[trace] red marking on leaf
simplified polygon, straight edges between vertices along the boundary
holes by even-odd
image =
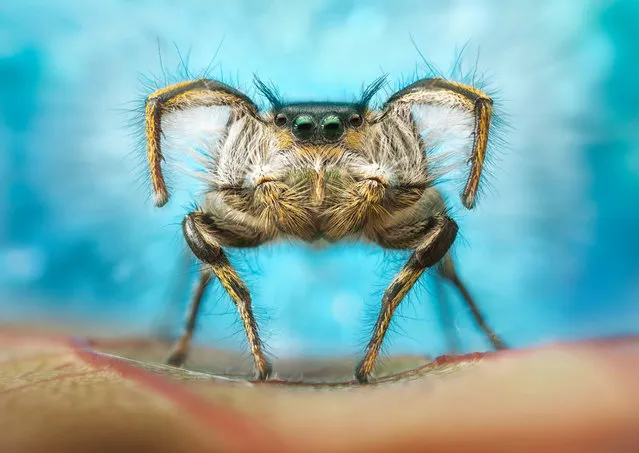
[[[229,444],[233,445],[240,451],[254,452],[262,450],[265,445],[274,446],[281,444],[279,438],[266,430],[263,426],[227,407],[222,408],[209,401],[205,400],[181,386],[144,370],[130,365],[114,357],[106,356],[94,351],[84,342],[76,339],[71,344],[77,356],[88,364],[100,369],[108,369],[116,373],[126,380],[133,381],[141,387],[162,397],[178,406],[181,410],[212,430],[221,438],[228,440]],[[217,385],[213,381],[210,385]]]
[[[475,353],[471,353],[459,355],[443,355],[435,358],[432,362],[436,365],[443,365],[459,363],[474,361],[484,358],[495,353],[489,352],[485,352],[481,353],[476,351]]]

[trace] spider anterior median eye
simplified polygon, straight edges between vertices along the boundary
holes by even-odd
[[[361,126],[363,122],[361,115],[357,114],[353,114],[349,119],[349,121],[352,126],[357,127]]]
[[[295,136],[301,139],[308,139],[312,137],[314,133],[315,129],[315,122],[313,118],[309,115],[301,115],[296,118],[293,124],[293,132]]]
[[[329,115],[323,119],[321,126],[322,134],[325,138],[330,140],[334,140],[338,138],[342,135],[344,131],[344,127],[339,117],[333,115]]]
[[[275,116],[274,121],[277,126],[283,126],[286,124],[287,120],[286,116],[284,114],[280,113]]]

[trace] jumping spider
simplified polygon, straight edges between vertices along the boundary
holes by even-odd
[[[167,363],[180,367],[186,359],[204,290],[215,275],[237,307],[250,347],[258,380],[266,380],[271,372],[253,315],[249,291],[227,259],[224,247],[255,247],[282,237],[312,242],[322,239],[331,242],[350,238],[366,240],[387,249],[413,250],[411,257],[385,291],[376,325],[355,374],[358,381],[367,383],[395,309],[426,269],[435,265],[440,275],[456,286],[471,309],[475,319],[496,348],[506,347],[487,325],[457,274],[449,250],[457,235],[458,225],[449,215],[444,199],[434,184],[442,172],[431,152],[448,140],[446,133],[456,134],[459,143],[454,152],[462,154],[470,169],[460,200],[468,210],[474,206],[484,162],[493,107],[492,98],[476,88],[438,78],[419,79],[391,96],[378,111],[367,107],[385,80],[377,79],[354,103],[284,103],[274,90],[256,79],[257,89],[270,101],[271,109],[263,113],[247,95],[218,81],[203,78],[175,84],[154,92],[145,100],[145,139],[155,204],[162,207],[170,198],[162,173],[164,137],[172,117],[203,109],[221,109],[227,113],[217,139],[208,144],[206,172],[207,190],[198,209],[185,216],[182,225],[187,244],[201,263],[201,273],[189,310],[186,331],[174,346]],[[446,124],[446,118],[454,118],[455,124]]]

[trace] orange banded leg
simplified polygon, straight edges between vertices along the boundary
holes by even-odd
[[[254,365],[257,379],[262,380],[267,379],[271,372],[271,365],[267,360],[263,351],[263,345],[258,332],[258,327],[253,314],[250,295],[248,289],[232,266],[221,247],[220,240],[224,237],[226,243],[230,240],[225,237],[230,231],[221,230],[210,213],[194,212],[185,217],[183,224],[183,230],[186,241],[196,257],[206,265],[210,266],[211,272],[215,275],[231,298],[238,310],[246,335],[248,344],[254,360]],[[254,246],[259,243],[260,237],[243,238],[244,246]],[[236,236],[234,240],[240,240],[240,236]]]
[[[395,310],[426,269],[438,263],[448,251],[455,239],[458,229],[456,222],[446,215],[437,215],[428,219],[426,232],[420,244],[386,290],[383,297],[381,311],[379,315],[370,340],[367,346],[364,357],[358,365],[355,374],[358,381],[364,384],[368,381]]]
[[[469,160],[471,167],[461,198],[463,205],[469,209],[473,208],[478,190],[486,154],[490,126],[493,108],[493,101],[486,93],[473,87],[439,78],[430,78],[420,80],[397,92],[389,99],[388,104],[431,105],[464,110],[474,117],[473,142]]]
[[[161,164],[163,158],[161,142],[163,134],[162,127],[162,118],[166,113],[206,106],[230,106],[235,116],[246,114],[258,118],[258,110],[254,103],[244,94],[220,82],[207,79],[196,80],[178,83],[154,92],[146,98],[145,109],[145,129],[146,147],[155,204],[159,207],[167,203],[169,199],[169,193],[163,176]]]

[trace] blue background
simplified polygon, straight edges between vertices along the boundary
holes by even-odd
[[[152,333],[169,325],[177,333],[194,269],[186,264],[179,224],[197,188],[185,180],[169,205],[160,210],[151,206],[141,150],[130,122],[146,90],[139,75],[158,79],[163,86],[164,72],[173,80],[181,76],[179,51],[194,73],[211,65],[211,73],[250,92],[253,73],[276,84],[287,99],[350,100],[365,84],[386,71],[396,85],[424,72],[424,65],[409,36],[429,61],[445,71],[452,67],[465,43],[461,72],[487,73],[499,108],[514,128],[505,135],[508,146],[496,150],[489,187],[475,211],[464,212],[456,198],[450,198],[462,232],[454,250],[461,272],[495,330],[513,345],[522,346],[563,339],[639,332],[639,59],[639,1],[397,1],[360,3],[352,1],[179,1],[59,1],[4,0],[0,6],[0,322],[51,320],[109,327],[112,334]],[[368,246],[345,244],[320,250],[298,245],[275,245],[231,255],[254,294],[254,301],[270,351],[279,356],[357,353],[365,341],[385,287],[406,256]],[[390,339],[388,352],[442,353],[445,346],[432,279],[426,277],[401,308]],[[224,347],[240,348],[244,340],[232,304],[216,286],[209,294],[196,340]],[[447,291],[456,330],[467,350],[487,347],[455,293]]]

